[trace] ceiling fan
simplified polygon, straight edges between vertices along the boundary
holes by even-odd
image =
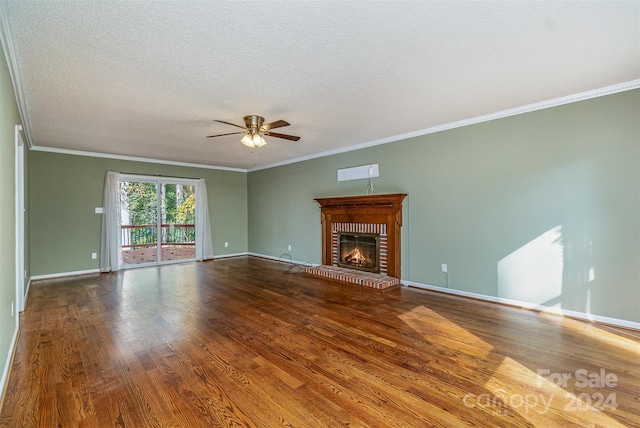
[[[271,123],[264,124],[265,118],[255,115],[249,115],[244,117],[245,126],[237,125],[226,121],[218,120],[213,121],[222,123],[244,129],[243,131],[228,133],[206,136],[210,138],[238,134],[244,134],[241,142],[248,147],[253,148],[259,148],[267,144],[263,136],[268,136],[285,139],[293,141],[298,141],[301,137],[278,133],[271,132],[271,129],[278,128],[291,125],[282,119]]]

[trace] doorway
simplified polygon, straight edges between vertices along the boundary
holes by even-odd
[[[196,181],[184,179],[157,178],[153,179],[123,175],[119,185],[120,205],[120,221],[122,262],[124,268],[144,266],[181,261],[194,261],[196,257]]]

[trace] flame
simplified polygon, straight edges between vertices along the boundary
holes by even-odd
[[[356,265],[362,265],[366,262],[366,258],[361,253],[359,248],[356,248],[352,253],[348,255],[345,259],[348,263]]]

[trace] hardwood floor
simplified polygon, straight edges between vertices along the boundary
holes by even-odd
[[[288,266],[248,256],[214,261],[138,269],[112,274],[93,275],[35,282],[31,288],[0,420],[1,427],[210,427],[247,426],[266,427],[403,426],[412,427],[501,426],[600,426],[605,427],[640,426],[640,333],[405,287],[382,291],[287,272]]]

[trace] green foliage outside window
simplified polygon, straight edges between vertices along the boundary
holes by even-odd
[[[170,224],[162,229],[162,243],[191,243],[195,241],[195,227],[175,226],[176,225],[195,224],[195,186],[187,185],[161,184],[158,193],[155,183],[135,182],[123,182],[120,187],[122,208],[121,212],[123,225],[147,226],[149,227],[130,228],[126,229],[125,241],[134,248],[138,246],[142,247],[153,245],[157,242],[157,226],[158,194],[161,194],[160,206],[161,224]]]

